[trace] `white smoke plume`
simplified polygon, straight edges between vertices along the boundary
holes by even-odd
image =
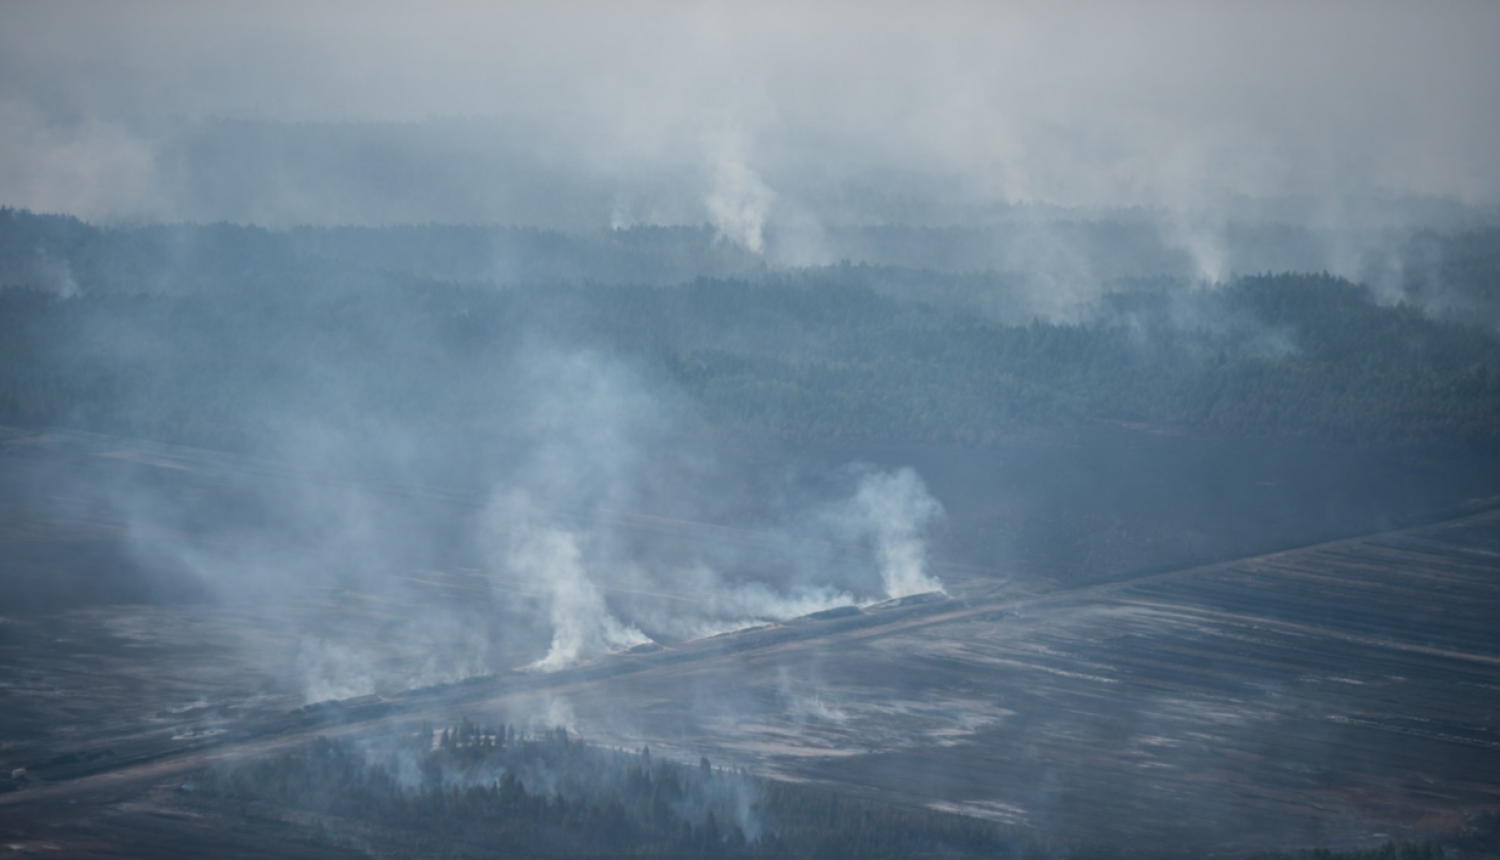
[[[927,538],[931,528],[945,516],[941,504],[929,494],[920,476],[910,467],[887,473],[866,468],[861,475],[854,496],[838,508],[838,517],[849,535],[873,547],[886,598],[897,598],[920,593],[943,590],[942,583],[927,572],[928,545]]]
[[[598,587],[588,573],[578,534],[537,521],[537,512],[525,493],[515,493],[500,503],[498,515],[506,521],[500,526],[512,535],[504,564],[509,572],[545,594],[553,628],[552,642],[546,655],[527,668],[549,671],[567,667],[593,656],[646,643],[650,640],[635,626],[623,623],[611,613]]]
[[[701,562],[688,568],[671,571],[658,578],[648,578],[654,587],[703,596],[685,608],[682,604],[641,606],[640,623],[676,639],[691,640],[722,634],[762,624],[780,621],[859,602],[850,591],[827,584],[785,584],[758,581],[731,582],[706,563]]]
[[[869,465],[850,468],[839,488],[809,491],[790,480],[762,491],[783,497],[753,531],[725,533],[710,524],[715,512],[684,508],[668,521],[682,528],[663,537],[638,527],[658,504],[680,505],[685,494],[706,505],[763,507],[764,501],[722,491],[720,454],[708,445],[693,445],[672,434],[676,389],[602,353],[534,348],[528,351],[527,369],[514,402],[527,425],[539,428],[536,440],[524,444],[520,467],[500,478],[480,527],[497,598],[509,601],[516,592],[541,600],[552,631],[548,651],[526,668],[551,672],[656,640],[666,643],[700,638],[843,606],[942,588],[926,571],[928,530],[943,516],[941,507],[910,468],[888,473]]]
[[[35,262],[36,273],[38,277],[38,282],[60,298],[73,298],[80,295],[81,291],[73,274],[71,265],[67,260],[58,258],[48,253],[43,249],[38,249]]]
[[[652,641],[652,636],[691,640],[868,601],[943,590],[941,582],[927,572],[928,534],[943,517],[942,505],[928,493],[920,477],[911,468],[888,472],[860,465],[852,496],[814,505],[810,519],[818,523],[810,533],[775,532],[773,540],[788,543],[809,538],[857,547],[851,565],[866,572],[844,587],[832,582],[786,581],[785,573],[759,559],[749,581],[732,579],[714,565],[726,559],[704,558],[685,566],[650,566],[628,556],[607,520],[577,527],[559,525],[522,490],[500,494],[486,517],[498,575],[544,601],[553,635],[546,654],[525,668],[551,672]],[[607,594],[619,597],[612,609]]]
[[[301,681],[304,700],[310,703],[346,699],[376,692],[377,667],[370,651],[344,642],[332,641],[305,634],[301,639],[293,667],[294,676]]]
[[[716,171],[714,189],[707,201],[712,223],[720,235],[757,254],[764,252],[764,227],[775,195],[756,173],[741,161],[736,160],[720,164]]]

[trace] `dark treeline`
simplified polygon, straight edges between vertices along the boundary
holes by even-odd
[[[969,275],[968,282],[987,293],[1020,279],[1039,280],[1045,289],[1140,278],[1201,276],[1203,247],[1213,248],[1217,268],[1227,273],[1342,271],[1439,316],[1500,326],[1500,227],[1477,227],[1440,233],[1429,230],[1340,231],[1265,220],[1228,221],[1183,232],[1179,221],[1148,210],[1122,210],[1089,218],[1036,212],[982,226],[919,226],[904,223],[819,229],[811,236],[767,225],[764,257],[723,239],[710,226],[648,226],[568,232],[539,228],[432,223],[373,227],[299,227],[277,230],[226,223],[96,227],[73,218],[0,208],[0,285],[74,286],[88,293],[174,293],[240,289],[291,280],[361,282],[396,275],[447,281],[511,285],[559,281],[622,284],[668,284],[707,278],[757,278],[771,268],[843,261],[932,275]],[[952,284],[939,277],[928,299],[941,300]]]
[[[1113,281],[1063,322],[1029,314],[1040,292],[1065,286],[1037,275],[955,274],[855,265],[761,272],[749,279],[706,279],[656,286],[550,281],[525,285],[457,284],[324,258],[315,266],[285,252],[286,235],[236,227],[184,228],[217,239],[167,265],[160,244],[121,242],[91,264],[84,249],[67,258],[37,254],[36,247],[87,248],[106,233],[72,220],[6,212],[2,220],[26,227],[0,232],[0,375],[0,423],[55,425],[228,448],[250,445],[288,419],[349,427],[380,420],[474,438],[524,432],[505,382],[532,347],[587,348],[624,362],[685,396],[662,402],[662,427],[689,434],[751,434],[796,440],[984,445],[1016,433],[1108,421],[1240,436],[1304,436],[1345,443],[1486,446],[1500,441],[1500,341],[1486,327],[1441,321],[1406,304],[1379,304],[1368,288],[1326,275],[1249,276],[1212,287],[1168,276]],[[159,291],[99,287],[114,276],[141,285],[149,272],[171,272],[178,288]],[[1494,283],[1475,262],[1472,284]]]
[[[1441,843],[1428,840],[1417,843],[1388,841],[1376,847],[1339,850],[1324,848],[1253,855],[1249,860],[1486,860],[1500,856],[1500,814],[1486,811],[1471,817],[1459,833],[1444,839]]]
[[[472,433],[524,432],[508,409],[503,380],[523,349],[540,341],[614,354],[690,394],[666,420],[683,433],[754,433],[793,439],[982,445],[1018,430],[1111,420],[1226,434],[1310,436],[1345,442],[1491,445],[1500,438],[1500,342],[1482,330],[1430,320],[1411,308],[1377,306],[1363,288],[1321,275],[1250,278],[1214,291],[1145,291],[1107,297],[1108,313],[1089,323],[1002,325],[884,296],[834,270],[757,283],[702,281],[668,288],[559,286],[503,290],[415,283],[364,290],[289,285],[237,293],[178,296],[59,296],[25,289],[0,290],[0,422],[23,425],[55,425],[232,448],[272,429],[287,414],[343,425],[384,418]]]
[[[934,855],[1031,857],[1056,856],[1059,846],[1049,846],[1012,829],[965,816],[853,800],[826,791],[757,778],[701,760],[695,767],[652,759],[649,750],[633,753],[603,749],[572,738],[561,728],[530,736],[505,726],[485,728],[466,722],[434,732],[430,729],[361,745],[320,739],[305,749],[192,773],[183,788],[220,800],[259,802],[327,816],[322,832],[356,842],[376,837],[392,855],[489,856],[499,845],[510,856],[823,856],[884,857]],[[359,824],[380,828],[378,834],[361,830]]]
[[[730,243],[717,241],[709,227],[662,227],[570,234],[527,227],[487,227],[452,225],[421,225],[383,228],[311,227],[280,231],[229,224],[143,226],[102,230],[65,216],[40,216],[0,209],[0,283],[60,286],[69,281],[86,292],[180,294],[261,287],[292,281],[368,284],[395,275],[453,281],[511,284],[540,281],[675,282],[702,276],[726,277],[763,269],[759,258]]]
[[[1378,848],[1344,850],[1322,849],[1305,850],[1290,854],[1285,853],[1257,855],[1251,860],[1446,860],[1451,856],[1458,856],[1445,851],[1443,847],[1428,841],[1421,843],[1400,843],[1388,842]]]

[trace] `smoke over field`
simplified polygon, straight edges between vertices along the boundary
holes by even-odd
[[[426,450],[419,420],[337,423],[333,416],[281,402],[267,406],[265,435],[242,456],[242,472],[221,477],[230,504],[209,508],[202,499],[131,478],[83,489],[132,537],[132,552],[152,574],[246,611],[269,607],[316,590],[403,602],[411,565],[457,564],[477,573],[498,618],[538,609],[551,643],[527,668],[551,671],[655,641],[686,641],[829,609],[942,589],[928,567],[928,545],[943,512],[914,471],[856,463],[812,480],[789,473],[747,490],[713,439],[695,438],[672,424],[684,396],[603,354],[527,344],[486,379],[504,392],[489,405],[505,415],[481,420],[512,429],[506,437],[474,436],[446,451]],[[481,605],[413,606],[379,629],[344,628],[313,610],[286,617],[286,635],[306,644],[291,668],[310,697],[363,695],[521,668],[494,662],[536,645],[534,629],[497,629]],[[702,518],[705,501],[717,515],[756,519],[720,536],[707,523],[683,523],[707,536],[686,542],[639,528],[641,512],[654,510]],[[380,664],[401,650],[423,655],[409,676],[381,674]],[[452,490],[411,491],[423,479],[420,473],[453,476]],[[198,543],[163,542],[162,533],[197,533]],[[407,342],[401,349],[418,352],[438,345]]]
[[[62,0],[0,7],[0,846],[68,854],[362,856],[534,854],[1232,856],[1326,847],[1405,858],[1497,855],[1496,637],[1500,422],[1500,7],[1492,2],[1084,3],[282,3]]]

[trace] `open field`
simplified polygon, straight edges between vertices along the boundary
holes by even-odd
[[[24,847],[56,846],[80,853],[128,842],[144,853],[194,853],[193,844],[226,833],[249,853],[334,857],[315,837],[290,837],[280,812],[218,810],[168,789],[205,762],[292,747],[319,733],[349,735],[421,720],[560,721],[601,743],[640,746],[691,762],[699,756],[851,794],[993,818],[1082,842],[1225,853],[1280,846],[1348,844],[1456,833],[1480,813],[1500,808],[1500,514],[1478,499],[1469,514],[1433,524],[1200,566],[1089,578],[1008,580],[943,568],[955,599],[810,620],[623,656],[551,675],[505,671],[539,656],[546,637],[512,637],[490,656],[499,673],[404,694],[388,685],[343,707],[301,709],[311,694],[290,679],[303,646],[288,634],[302,611],[357,628],[391,623],[409,608],[372,595],[313,592],[250,607],[188,599],[144,605],[129,598],[9,614],[0,629],[0,753],[9,792],[0,794],[0,841]],[[3,536],[9,559],[73,560],[80,582],[133,559],[118,525],[76,499],[73,518],[24,508],[13,499]],[[437,605],[472,603],[490,585],[458,559],[410,573],[418,594]],[[421,678],[420,661],[397,649],[375,677]],[[499,626],[525,624],[528,604],[521,599],[490,610]],[[186,468],[152,467],[175,481],[183,470],[211,497],[218,479]],[[203,535],[151,534],[155,541],[201,542]],[[641,517],[642,528],[681,529],[667,520]],[[427,493],[425,509],[463,505]]]

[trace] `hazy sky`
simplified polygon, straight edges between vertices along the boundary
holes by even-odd
[[[179,202],[204,167],[179,155],[184,126],[200,118],[407,122],[460,117],[492,119],[450,151],[429,143],[413,159],[470,158],[490,129],[504,129],[506,157],[592,183],[632,220],[702,222],[700,207],[720,222],[797,214],[798,187],[893,169],[942,178],[970,202],[1038,200],[1077,205],[1206,206],[1226,195],[1344,197],[1364,191],[1445,196],[1488,206],[1500,200],[1500,2],[1146,3],[578,3],[14,2],[0,5],[0,203],[93,216],[200,214]],[[243,216],[306,211],[245,204]],[[309,198],[320,192],[301,178],[287,184]],[[261,181],[260,198],[291,192]],[[239,167],[231,160],[213,167],[231,176]]]

